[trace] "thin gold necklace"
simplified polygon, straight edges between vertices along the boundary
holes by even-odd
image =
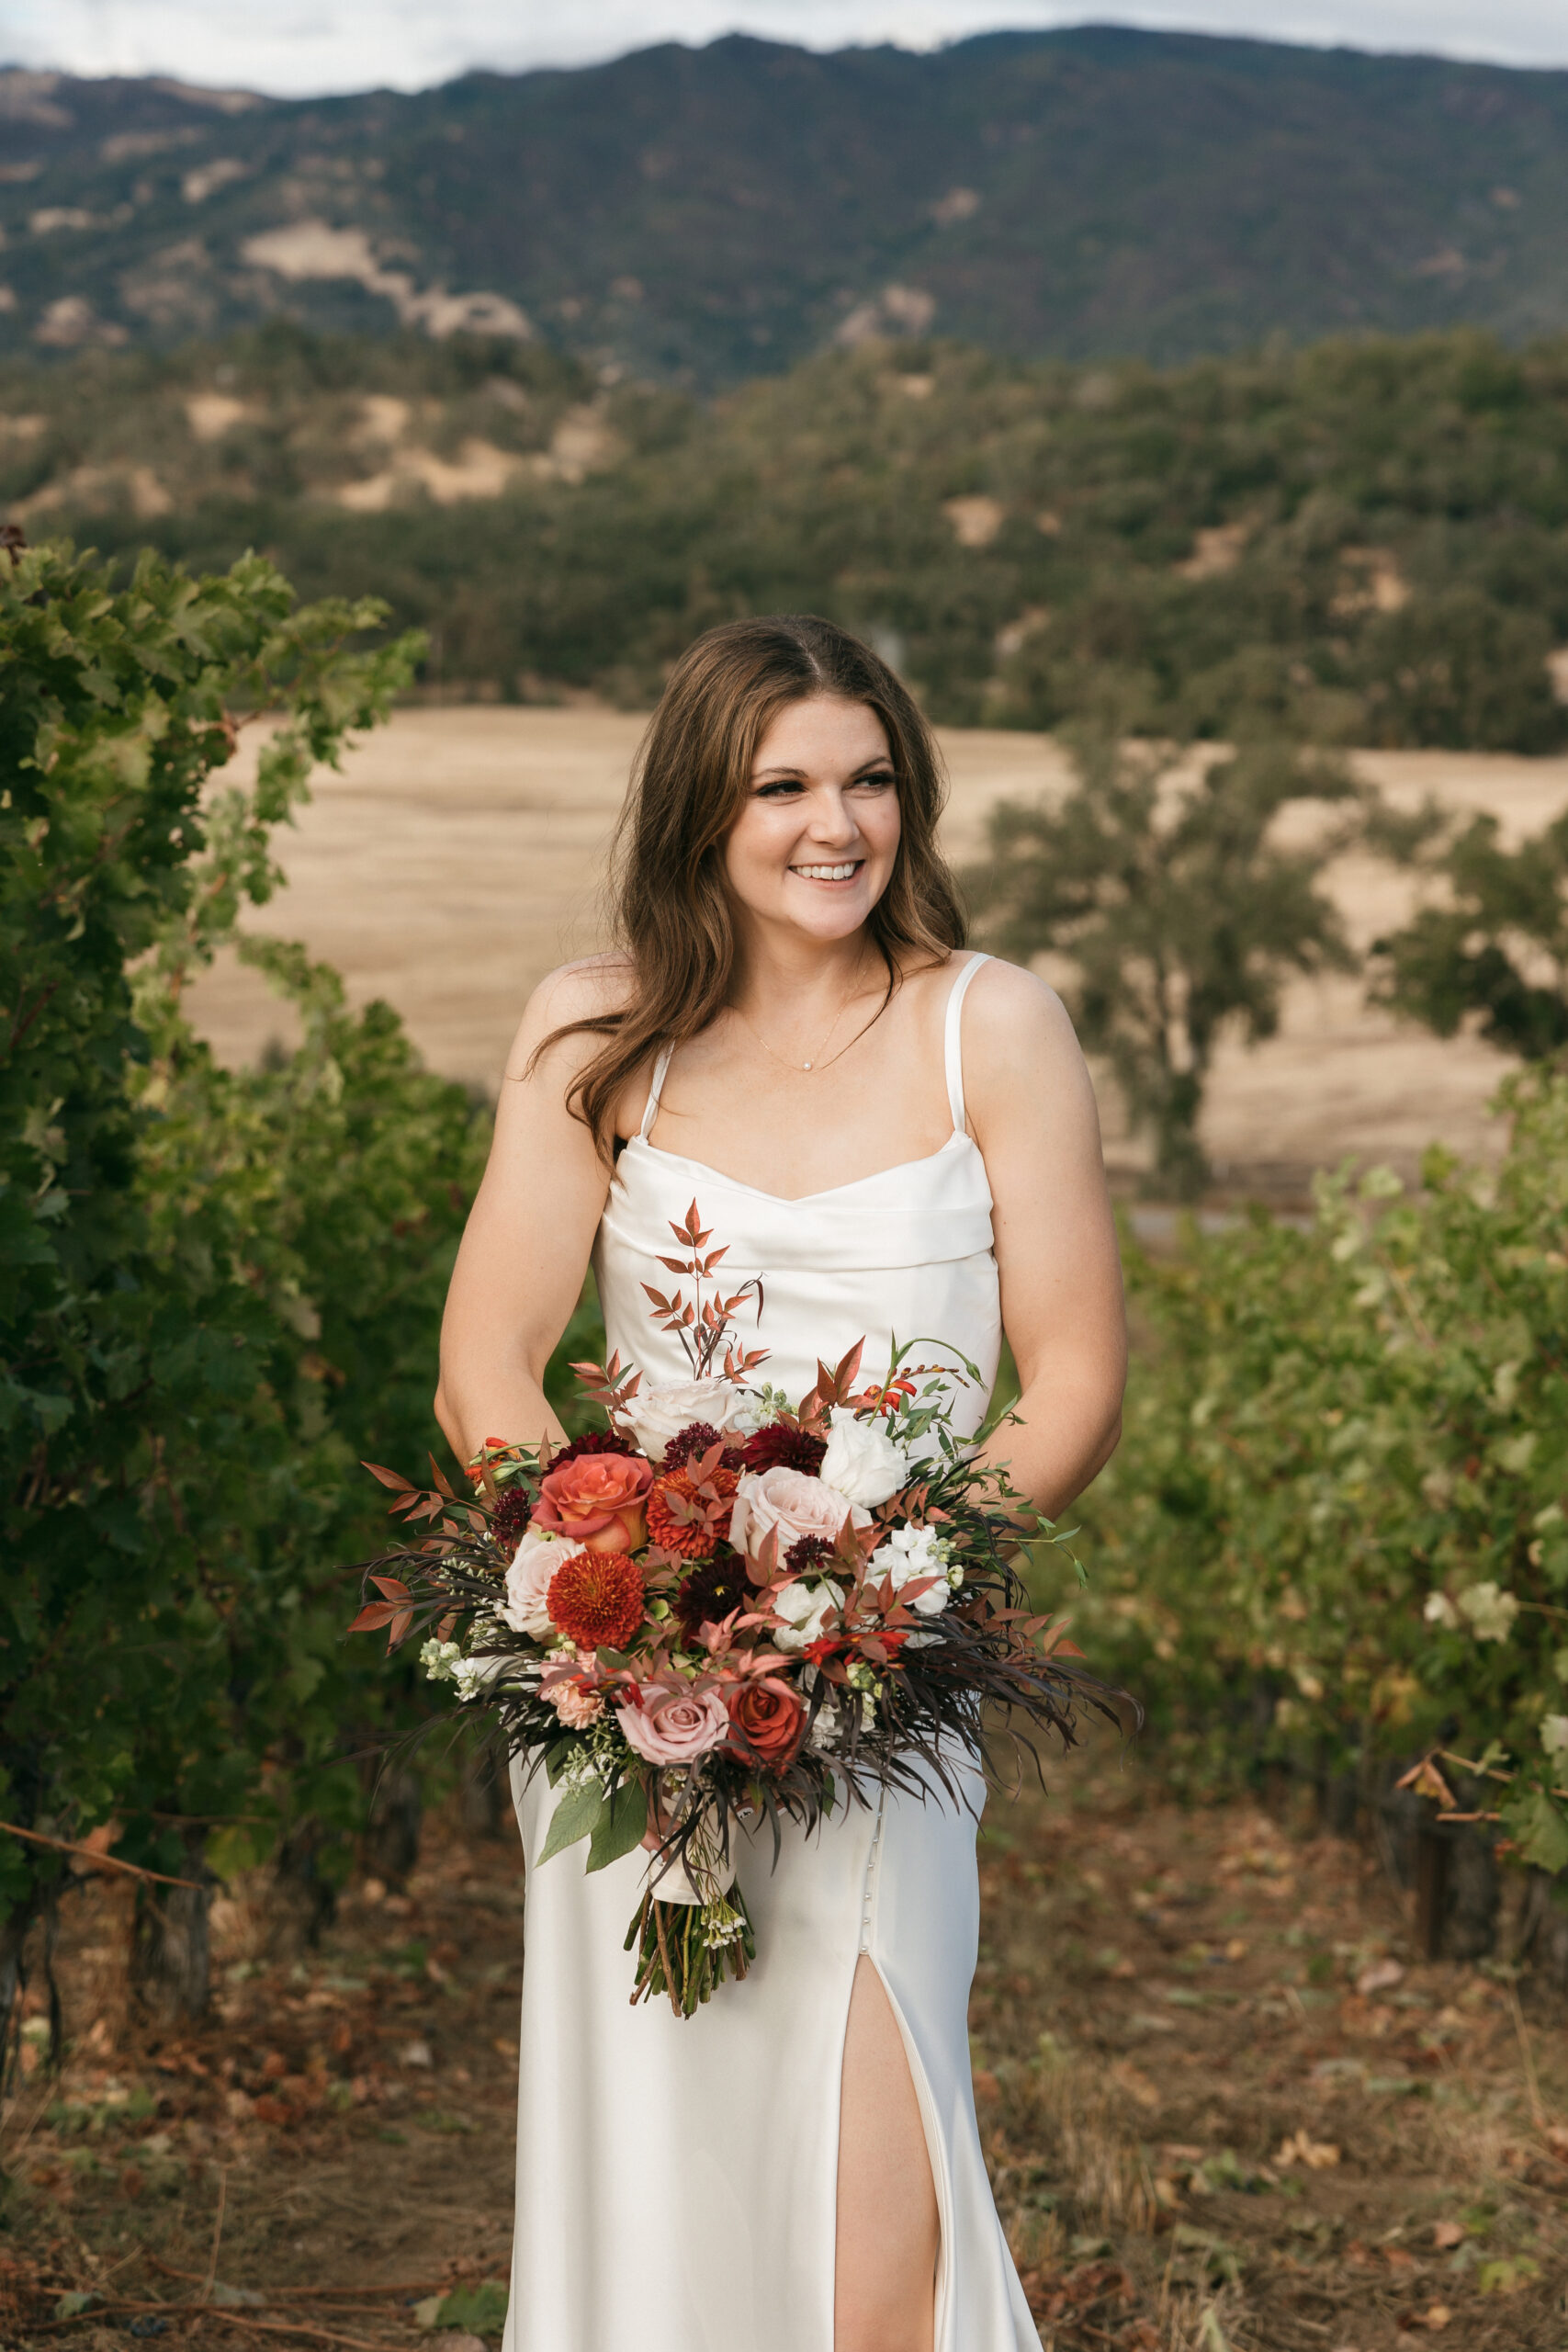
[[[852,999],[847,995],[812,1057],[798,1065],[778,1054],[738,1004],[732,1008],[767,1054],[781,1066],[794,1071],[811,1072],[830,1067],[848,1051],[864,1032],[864,1027],[825,1063],[821,1059],[821,1055],[842,1018]]]

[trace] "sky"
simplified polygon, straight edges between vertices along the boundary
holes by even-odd
[[[1095,21],[1377,50],[1434,52],[1517,65],[1568,65],[1568,0],[1124,0],[1100,7],[1052,5],[1048,0],[269,0],[265,7],[243,7],[234,0],[0,0],[0,62],[89,75],[160,74],[216,86],[242,86],[295,96],[384,85],[408,90],[431,86],[475,66],[509,70],[587,63],[670,40],[698,46],[737,29],[821,50],[886,41],[919,50],[1003,26],[1036,28]]]

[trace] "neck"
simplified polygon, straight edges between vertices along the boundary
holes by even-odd
[[[798,933],[777,936],[757,926],[740,936],[729,1001],[749,1017],[764,1022],[843,1005],[874,978],[880,989],[886,976],[882,957],[863,928],[843,940],[827,942],[803,938]]]

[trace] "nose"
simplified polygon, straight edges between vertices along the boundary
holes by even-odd
[[[827,845],[839,846],[854,840],[859,829],[840,786],[823,786],[814,792],[808,832],[812,841]]]

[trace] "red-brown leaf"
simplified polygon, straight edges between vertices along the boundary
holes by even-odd
[[[377,1630],[388,1624],[398,1612],[397,1604],[388,1601],[378,1601],[366,1604],[347,1628],[348,1633]]]
[[[399,1474],[381,1465],[368,1461],[362,1461],[361,1465],[386,1487],[399,1492],[412,1492],[412,1484]]]

